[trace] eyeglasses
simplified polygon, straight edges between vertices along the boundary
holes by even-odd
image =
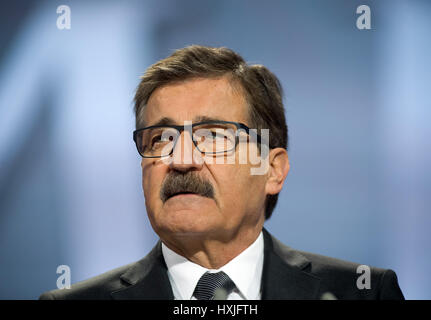
[[[242,129],[249,135],[251,129],[244,124],[236,122],[222,121],[206,121],[184,126],[176,125],[156,125],[138,129],[133,132],[133,140],[135,141],[138,152],[144,158],[158,158],[168,156],[172,154],[178,139],[184,130],[191,132],[192,141],[195,146],[201,153],[213,155],[225,153],[235,150],[239,140],[239,135]],[[255,132],[252,137],[255,137],[257,143],[261,143],[261,137]]]

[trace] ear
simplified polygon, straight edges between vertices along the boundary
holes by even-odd
[[[278,194],[281,190],[290,168],[289,162],[288,155],[286,150],[282,148],[275,148],[270,150],[269,157],[269,169],[267,175],[267,179],[265,189],[266,193],[271,195]]]

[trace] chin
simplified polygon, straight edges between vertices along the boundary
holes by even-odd
[[[178,236],[185,235],[183,236],[192,235],[207,234],[219,227],[213,216],[207,214],[203,214],[202,211],[198,212],[191,210],[180,210],[182,211],[171,212],[167,218],[160,221],[157,224],[156,228],[162,232],[162,233],[171,235],[174,234]]]

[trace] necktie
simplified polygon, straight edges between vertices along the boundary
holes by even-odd
[[[230,293],[236,286],[229,277],[229,276],[222,271],[216,273],[212,273],[206,272],[200,279],[197,284],[193,295],[195,296],[197,300],[213,300],[217,289],[222,289],[226,291],[226,295]]]

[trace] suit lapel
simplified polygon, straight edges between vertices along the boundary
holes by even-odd
[[[161,241],[159,241],[150,253],[146,257],[135,264],[122,275],[119,277],[128,285],[126,287],[111,293],[111,296],[115,299],[123,299],[164,300],[173,300],[174,298],[167,272],[167,268],[162,254],[161,245]]]
[[[284,245],[272,236],[263,228],[264,240],[264,264],[262,278],[262,300],[272,300],[313,299],[317,299],[320,285],[320,279],[305,271],[310,265],[310,261],[298,252]]]
[[[312,275],[306,271],[311,262],[298,252],[284,245],[263,229],[264,241],[264,262],[262,278],[262,300],[317,299],[320,285],[320,279]],[[123,282],[126,283],[126,287],[112,292],[111,295],[114,299],[142,299],[173,300],[174,298],[167,272],[167,268],[162,254],[161,245],[161,241],[159,241],[150,253],[143,259],[138,262],[129,269],[120,277]]]

